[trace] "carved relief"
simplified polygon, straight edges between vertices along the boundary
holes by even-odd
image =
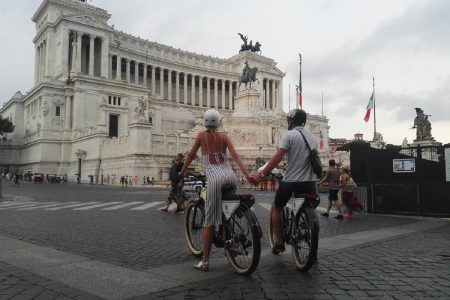
[[[41,110],[42,114],[44,117],[48,115],[49,110],[49,106],[48,105],[47,100],[43,100],[42,104],[41,105]]]

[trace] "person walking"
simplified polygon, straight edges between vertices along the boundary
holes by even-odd
[[[19,173],[16,173],[14,179],[14,187],[16,184],[18,188],[20,186],[19,181]]]
[[[326,182],[328,183],[329,193],[328,200],[328,204],[326,212],[322,213],[322,216],[328,217],[331,209],[334,202],[339,214],[333,218],[341,220],[343,219],[342,208],[342,204],[339,199],[338,194],[340,186],[340,178],[341,174],[339,170],[337,169],[336,164],[334,159],[329,159],[329,168],[326,176],[321,179],[316,185],[319,186]]]
[[[214,235],[214,227],[222,225],[222,217],[221,200],[222,196],[221,191],[222,187],[226,185],[232,185],[236,188],[238,183],[238,179],[226,157],[226,152],[228,151],[241,170],[246,179],[251,183],[252,179],[234,147],[233,143],[226,133],[219,132],[218,130],[221,120],[221,115],[216,109],[209,109],[204,113],[203,120],[206,130],[198,133],[194,143],[188,155],[185,163],[178,175],[184,176],[185,172],[195,157],[198,150],[201,150],[201,158],[208,182],[207,199],[205,199],[205,216],[202,234],[203,256],[201,261],[193,267],[204,272],[209,270],[209,257]]]
[[[184,157],[182,153],[178,153],[172,161],[172,165],[169,172],[169,176],[171,189],[168,198],[166,207],[161,209],[162,212],[168,212],[169,205],[174,201],[177,203],[177,209],[174,211],[177,213],[184,213],[184,203],[182,195],[184,183],[184,176],[180,176],[179,173],[182,169],[184,165],[183,161]]]
[[[342,200],[347,209],[347,213],[345,217],[350,220],[353,216],[353,212],[362,210],[363,207],[360,201],[354,195],[354,190],[356,189],[356,185],[351,175],[349,166],[344,166],[342,169],[343,172],[341,178]]]
[[[271,172],[281,161],[286,154],[286,170],[284,175],[275,194],[274,202],[272,206],[271,215],[273,227],[276,239],[272,252],[278,254],[285,251],[285,247],[281,227],[282,212],[284,208],[294,192],[307,193],[316,193],[316,186],[315,182],[317,178],[313,171],[309,158],[310,152],[304,140],[305,138],[311,149],[317,149],[317,143],[313,134],[304,127],[307,119],[307,115],[305,111],[301,109],[293,109],[287,113],[288,132],[282,138],[278,149],[265,167],[252,177],[254,181],[259,182]]]

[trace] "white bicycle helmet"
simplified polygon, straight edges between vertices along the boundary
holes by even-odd
[[[204,119],[204,126],[207,127],[219,127],[220,122],[221,120],[221,116],[219,112],[215,109],[208,109],[204,114],[203,121]]]

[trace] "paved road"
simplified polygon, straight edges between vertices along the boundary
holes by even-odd
[[[203,298],[239,299],[243,298],[270,299],[288,298],[297,299],[321,298],[330,299],[371,297],[389,299],[439,297],[450,298],[450,223],[444,220],[358,214],[353,220],[340,221],[321,217],[319,263],[306,275],[295,270],[289,254],[274,257],[265,249],[258,270],[250,278],[234,275],[225,262],[222,251],[215,249],[212,256],[210,273],[198,273],[191,266],[197,261],[188,254],[182,234],[182,216],[174,213],[160,213],[159,208],[163,206],[168,192],[166,188],[129,188],[81,185],[23,184],[19,189],[3,184],[4,194],[15,195],[17,200],[0,203],[0,299],[29,299],[36,297],[51,299],[99,297],[109,299],[123,299],[142,296],[143,299],[164,298],[194,299]],[[267,232],[267,215],[274,192],[253,192],[256,198],[255,212],[265,232]],[[263,238],[263,248],[267,249],[267,237]]]

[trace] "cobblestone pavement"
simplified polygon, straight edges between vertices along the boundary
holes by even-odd
[[[256,272],[250,278],[234,275],[225,263],[213,264],[223,259],[223,249],[214,249],[211,261],[212,272],[199,275],[194,272],[192,276],[199,277],[188,284],[171,282],[170,288],[151,288],[156,292],[140,297],[144,299],[164,298],[187,299],[208,298],[229,299],[329,299],[373,298],[394,299],[450,298],[450,225],[443,220],[443,226],[386,239],[381,237],[374,242],[333,251],[319,249],[318,264],[306,274],[296,271],[290,254],[284,254],[279,257],[264,255]],[[73,254],[98,262],[120,267],[133,272],[135,276],[153,277],[152,271],[170,267],[177,272],[190,274],[195,259],[188,254],[182,234],[182,215],[158,212],[169,191],[163,188],[124,188],[76,185],[41,185],[25,184],[19,188],[4,187],[4,193],[19,196],[22,202],[37,202],[20,206],[0,203],[0,235]],[[45,299],[69,298],[88,299],[92,293],[50,280],[14,266],[0,259],[0,299],[29,299],[34,297],[20,295],[21,287],[10,290],[7,282],[14,281],[18,286],[27,285],[36,286],[37,296],[45,292]],[[395,228],[424,220],[416,218],[361,214],[350,220],[341,221],[320,217],[320,239],[324,239],[385,228]],[[255,210],[264,232],[267,232],[267,209],[273,198],[273,192],[253,192],[257,200]],[[267,249],[267,237],[263,237],[263,249]],[[51,210],[57,207],[74,205],[74,207]],[[74,210],[83,207],[90,208],[85,210]],[[136,210],[137,206],[145,209]]]
[[[48,279],[21,269],[3,262],[0,262],[0,299],[19,299],[23,300],[30,299],[42,300],[53,299],[61,300],[68,299],[75,299],[79,300],[84,299],[88,300],[101,299],[97,297]]]
[[[307,273],[298,272],[294,267],[290,255],[284,254],[281,259],[268,258],[269,263],[262,262],[257,271],[250,278],[232,275],[174,288],[134,299],[354,299],[450,299],[450,225],[427,231],[337,251],[320,252],[317,264]]]

